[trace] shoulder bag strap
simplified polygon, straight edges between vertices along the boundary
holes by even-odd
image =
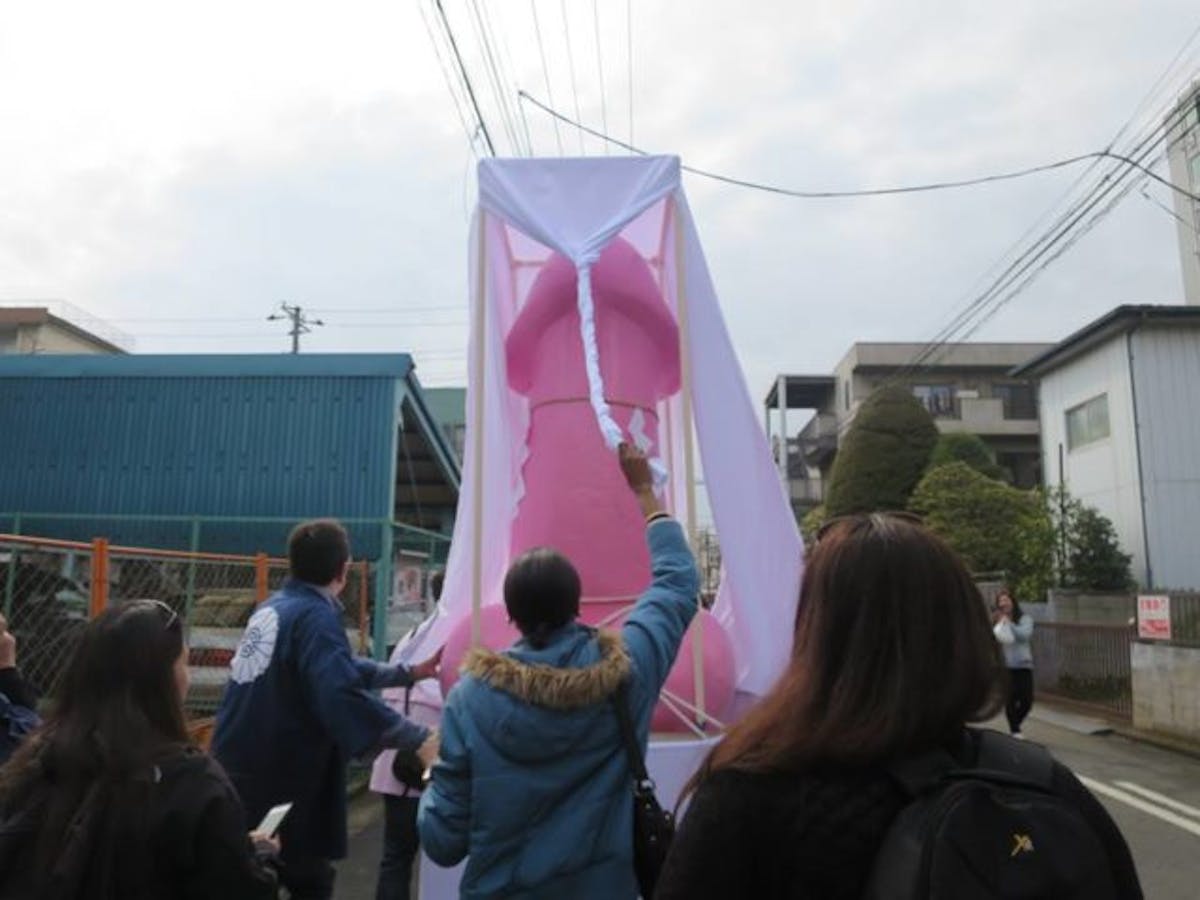
[[[651,784],[634,728],[629,705],[629,690],[628,681],[623,681],[613,695],[613,700],[621,736],[628,762],[635,781],[639,787]]]

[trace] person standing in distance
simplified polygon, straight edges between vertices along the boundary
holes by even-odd
[[[348,534],[336,520],[316,520],[299,524],[288,540],[290,579],[252,615],[231,663],[231,678],[217,715],[212,751],[230,775],[253,823],[278,803],[294,804],[279,831],[282,845],[280,881],[294,900],[330,900],[336,873],[331,861],[345,857],[347,844],[345,768],[351,758],[366,757],[387,747],[416,753],[428,764],[437,756],[437,737],[430,729],[407,721],[370,692],[389,687],[403,687],[436,675],[441,653],[412,667],[379,664],[353,655],[343,627],[339,597],[346,584],[351,558]]]
[[[1022,725],[1032,708],[1034,695],[1032,641],[1034,622],[1030,616],[1023,612],[1019,604],[1007,588],[997,595],[993,612],[993,631],[1002,648],[1009,677],[1008,693],[1005,710],[1011,734],[1015,737],[1023,738]]]

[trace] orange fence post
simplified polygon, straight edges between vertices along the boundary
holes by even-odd
[[[92,551],[90,571],[91,579],[89,605],[89,617],[93,619],[97,617],[107,608],[109,589],[109,541],[105,538],[95,538],[92,543]]]
[[[269,595],[269,560],[267,554],[260,553],[255,556],[255,602],[260,603],[266,600]]]
[[[359,652],[366,655],[368,647],[368,623],[369,587],[369,564],[367,560],[362,560],[359,565],[359,629],[360,633]]]

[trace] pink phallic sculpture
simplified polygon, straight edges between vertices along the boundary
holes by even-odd
[[[511,558],[535,547],[551,546],[572,560],[582,581],[581,620],[596,626],[619,627],[623,614],[650,583],[650,566],[641,511],[625,482],[612,450],[606,446],[590,401],[577,301],[577,272],[571,261],[556,253],[544,264],[505,343],[509,388],[529,398],[530,418],[523,475],[524,491],[511,528]],[[660,455],[657,404],[680,390],[679,329],[663,300],[648,265],[631,245],[616,237],[591,267],[596,339],[606,401],[625,436],[652,457]],[[733,701],[734,663],[731,641],[719,621],[703,611],[705,709],[719,718]],[[481,643],[498,650],[518,639],[501,603],[482,609]],[[457,624],[447,642],[441,672],[444,692],[457,680],[459,663],[470,642],[470,616]],[[690,632],[666,686],[672,694],[694,703],[694,677]],[[661,704],[654,718],[654,730],[679,731],[686,726]]]

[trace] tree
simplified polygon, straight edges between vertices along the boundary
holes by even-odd
[[[810,546],[815,539],[817,533],[828,517],[825,506],[821,504],[810,509],[802,518],[800,524],[800,529],[802,537],[806,546]]]
[[[1119,591],[1131,589],[1135,584],[1130,571],[1131,556],[1123,552],[1112,522],[1097,510],[1072,497],[1062,488],[1056,488],[1047,495],[1047,511],[1054,524],[1058,584],[1063,587],[1084,590]]]
[[[947,433],[939,437],[930,458],[929,468],[931,469],[957,461],[965,463],[978,472],[986,476],[997,480],[1010,481],[1010,476],[1006,469],[997,464],[991,450],[978,435],[967,433]]]
[[[923,517],[925,524],[955,549],[973,572],[1004,572],[1017,597],[1027,600],[1041,600],[1053,577],[1053,538],[1052,525],[1041,495],[1037,492],[1023,491],[984,475],[960,461],[930,469],[913,493],[910,507]]]
[[[926,409],[906,387],[890,385],[876,389],[863,403],[846,435],[834,464],[825,505],[829,517],[865,512],[903,509],[925,470],[938,436],[936,425]]]

